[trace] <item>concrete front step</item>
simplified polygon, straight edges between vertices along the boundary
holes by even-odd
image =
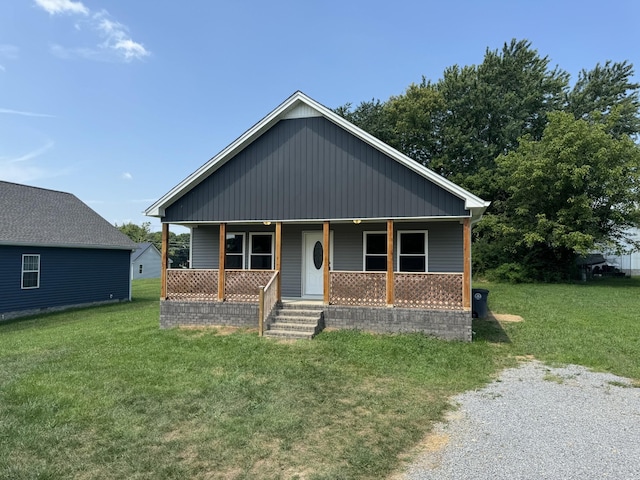
[[[293,323],[307,324],[311,324],[316,325],[320,318],[320,314],[313,317],[308,316],[288,315],[284,315],[279,313],[274,316],[274,322]]]
[[[297,339],[311,339],[324,328],[322,308],[308,308],[308,306],[299,305],[297,309],[285,304],[275,312],[272,323],[265,330],[264,335],[270,337]]]
[[[317,327],[317,321],[314,323],[305,323],[283,322],[277,320],[269,326],[270,329],[279,330],[297,330],[307,332],[314,332]]]

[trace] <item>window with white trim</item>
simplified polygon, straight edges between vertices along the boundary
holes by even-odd
[[[243,269],[245,264],[244,259],[244,241],[245,233],[226,233],[225,258],[225,269]]]
[[[386,232],[369,231],[365,231],[363,238],[363,247],[364,257],[363,266],[364,271],[387,271],[387,236]]]
[[[274,266],[274,237],[273,233],[250,233],[250,257],[249,268],[252,269],[273,270]]]
[[[21,283],[22,289],[30,289],[39,288],[40,266],[40,254],[22,254],[22,268]]]
[[[398,249],[397,266],[399,272],[428,272],[428,266],[427,230],[421,231],[398,231]]]

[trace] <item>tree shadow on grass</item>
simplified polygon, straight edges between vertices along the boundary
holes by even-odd
[[[486,341],[492,343],[511,343],[511,341],[500,323],[492,315],[488,315],[485,319],[473,318],[472,328],[474,341]]]

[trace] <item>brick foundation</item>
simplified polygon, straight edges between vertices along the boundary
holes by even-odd
[[[449,340],[472,341],[472,322],[471,311],[426,310],[402,308],[370,307],[354,307],[330,305],[324,307],[324,321],[326,327],[345,329],[357,329],[370,332],[383,333],[420,332]],[[232,326],[248,328],[258,328],[258,305],[251,303],[229,302],[196,302],[160,301],[160,328],[170,328],[180,326]]]
[[[324,317],[326,327],[345,329],[359,329],[365,331],[381,333],[419,332],[450,340],[472,341],[472,320],[471,311],[426,310],[402,308],[372,307],[354,307],[330,305],[324,307]]]
[[[180,326],[232,326],[250,328],[258,328],[258,305],[253,303],[233,302],[196,302],[160,301],[160,328],[170,328]]]

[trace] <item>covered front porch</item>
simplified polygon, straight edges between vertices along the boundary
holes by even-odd
[[[260,335],[266,329],[284,298],[314,300],[322,306],[326,326],[374,331],[421,331],[448,338],[471,340],[470,281],[470,219],[464,218],[454,222],[399,222],[392,220],[373,222],[325,222],[304,225],[279,222],[262,222],[249,226],[219,224],[193,227],[191,269],[167,269],[168,225],[163,223],[161,323],[164,327],[188,324],[231,324],[259,329]],[[463,259],[449,271],[428,271],[446,269],[446,249],[443,245],[453,243],[460,247],[459,258]],[[407,244],[417,232],[424,232],[424,260],[417,254],[411,256]],[[271,247],[260,246],[270,234],[273,239]],[[245,244],[241,249],[236,241],[241,235]],[[425,271],[401,271],[417,266]],[[216,258],[210,256],[213,247]]]

